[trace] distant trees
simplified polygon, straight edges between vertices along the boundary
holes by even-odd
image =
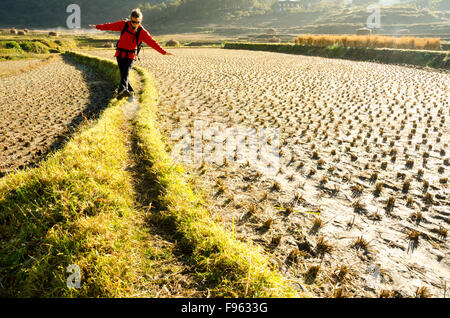
[[[432,1],[430,0],[414,0],[414,2],[416,5],[416,7],[420,9],[421,8],[430,8],[432,4]]]
[[[450,1],[446,0],[431,0],[432,4],[431,4],[433,9],[438,10],[444,10],[449,11],[450,9]]]
[[[132,9],[145,2],[152,6],[145,0],[129,0],[125,1],[121,0],[79,0],[75,1],[71,0],[42,0],[38,1],[22,0],[0,0],[0,26],[7,27],[13,26],[20,27],[32,27],[36,28],[43,27],[66,27],[66,20],[68,15],[65,10],[69,4],[75,3],[79,5],[81,9],[81,19],[82,27],[87,27],[88,24],[98,24],[106,22],[112,22],[129,16]],[[152,4],[159,4],[162,0],[150,0]]]
[[[180,22],[190,22],[200,20],[216,21],[226,17],[230,18],[239,17],[255,14],[263,14],[267,12],[279,12],[278,0],[126,0],[77,0],[76,4],[80,5],[82,14],[81,23],[84,28],[89,24],[96,24],[115,21],[127,17],[132,9],[139,6],[144,14],[144,24],[148,23],[154,26],[165,26],[169,23]],[[38,1],[22,0],[0,0],[0,27],[8,28],[15,26],[19,28],[28,27],[66,27],[66,7],[75,1],[72,0],[42,0]],[[418,9],[427,8],[435,10],[450,10],[450,0],[414,0],[410,2],[404,2],[407,0],[398,0],[411,6],[415,5]],[[319,10],[331,10],[330,8],[344,2],[340,0],[302,0],[303,7]],[[373,0],[352,0],[352,6],[363,6],[367,4],[377,2]],[[291,9],[295,12],[300,9]]]
[[[167,22],[169,18],[172,21],[177,21],[191,19],[197,19],[215,17],[225,16],[226,13],[233,13],[237,15],[245,15],[256,10],[269,10],[271,4],[273,4],[274,0],[192,0],[175,0],[167,2],[163,2],[159,4],[151,5],[147,4],[139,6],[145,16],[151,17],[152,23],[157,23],[163,20]]]

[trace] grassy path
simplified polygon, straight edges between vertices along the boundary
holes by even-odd
[[[279,297],[295,295],[254,247],[236,241],[232,235],[213,222],[198,196],[192,190],[182,168],[173,164],[162,143],[155,119],[154,108],[157,95],[150,77],[144,70],[138,69],[143,84],[138,105],[112,99],[98,118],[87,122],[61,149],[50,156],[36,168],[17,172],[0,179],[0,292],[1,296],[24,297],[189,297],[215,296],[248,297]],[[66,57],[92,67],[117,84],[118,74],[116,65],[108,60],[71,54]],[[81,288],[67,288],[71,268],[80,271]]]
[[[161,208],[158,199],[158,188],[157,181],[147,176],[146,167],[150,164],[142,159],[136,128],[133,122],[137,118],[137,113],[141,107],[139,100],[132,102],[125,102],[122,108],[125,120],[121,129],[127,136],[126,146],[128,157],[128,163],[124,169],[130,174],[134,197],[134,204],[133,209],[136,213],[135,218],[139,220],[139,228],[146,233],[147,248],[156,252],[151,261],[151,274],[146,272],[145,277],[147,293],[142,290],[141,295],[155,297],[203,297],[207,296],[207,290],[199,286],[192,273],[192,268],[186,264],[182,253],[171,236],[151,224],[152,214],[157,213]],[[139,75],[133,70],[133,88],[142,95],[142,84]]]
[[[148,297],[179,296],[175,290],[182,291],[184,296],[195,295],[181,277],[183,270],[173,257],[173,245],[150,233],[145,223],[145,214],[136,203],[132,176],[126,169],[132,166],[134,161],[130,159],[130,122],[124,117],[123,102],[112,99],[98,119],[85,122],[61,150],[54,153],[37,168],[20,171],[0,179],[0,292],[1,296],[24,297]],[[67,287],[68,270],[71,265],[78,267],[81,275],[81,289],[71,289]]]
[[[172,151],[173,158],[187,167],[187,171],[208,199],[206,205],[216,221],[227,228],[238,240],[257,243],[277,265],[280,271],[301,287],[323,297],[332,297],[344,285],[344,296],[378,297],[382,290],[397,291],[402,295],[414,297],[418,289],[425,286],[433,296],[442,296],[449,277],[450,264],[445,257],[449,244],[445,238],[448,228],[448,153],[449,105],[448,72],[374,63],[264,52],[239,50],[178,48],[171,58],[147,50],[138,64],[154,74],[160,97],[156,106],[158,127]],[[252,137],[240,128],[260,131],[278,129],[278,137],[273,144],[279,157],[278,165],[266,159],[262,148],[255,159],[244,153]],[[366,273],[375,263],[381,270],[381,283],[375,286]],[[221,138],[228,128],[237,128],[236,146],[230,137],[226,147]],[[202,147],[195,148],[195,138],[203,132]],[[92,51],[96,56],[108,56],[112,52]],[[294,264],[287,261],[294,255],[299,255]],[[229,148],[225,162],[222,152]]]

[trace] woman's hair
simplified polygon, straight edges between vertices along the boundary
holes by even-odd
[[[142,21],[143,15],[140,9],[138,8],[132,10],[131,15],[132,18],[136,18],[140,20],[141,21]]]

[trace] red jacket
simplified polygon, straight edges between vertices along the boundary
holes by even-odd
[[[142,41],[160,53],[164,55],[166,54],[166,51],[153,39],[145,28],[144,29],[141,24],[142,29],[139,36],[138,42]],[[119,21],[112,23],[108,23],[97,25],[96,26],[97,29],[105,31],[117,31],[121,32],[123,30],[125,23],[128,23],[128,31],[129,31],[135,34],[136,32],[132,30],[130,24],[126,21]],[[119,41],[118,46],[123,49],[130,50],[135,50],[137,47],[137,43],[135,43],[135,36],[127,32],[125,32]],[[134,53],[116,50],[115,57],[119,56],[120,53],[123,59],[128,54],[127,58],[136,60],[136,56]]]

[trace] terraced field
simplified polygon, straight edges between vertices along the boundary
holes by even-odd
[[[0,123],[0,176],[16,168],[23,168],[35,164],[50,151],[59,147],[64,140],[69,137],[80,122],[95,117],[111,97],[114,87],[108,82],[100,78],[91,70],[85,67],[74,64],[69,61],[64,61],[62,57],[56,57],[48,61],[31,60],[0,62],[0,71],[6,74],[22,68],[33,68],[29,70],[15,75],[4,76],[0,82],[0,108],[2,116]]]
[[[216,219],[243,241],[252,241],[263,248],[283,274],[300,290],[307,290],[320,297],[341,296],[359,297],[444,296],[450,277],[449,245],[447,235],[450,214],[448,194],[450,73],[365,62],[358,62],[264,52],[252,52],[216,49],[177,49],[171,59],[146,49],[139,64],[152,73],[159,88],[159,119],[175,158],[187,166],[199,191],[203,191],[208,200],[208,208]],[[114,54],[107,51],[87,52],[109,58]]]
[[[24,71],[30,70],[41,65],[41,63],[42,63],[48,60],[44,59],[33,59],[29,58],[31,59],[14,60],[8,61],[2,61],[0,64],[0,77],[3,77],[11,75],[15,75],[20,73]]]

